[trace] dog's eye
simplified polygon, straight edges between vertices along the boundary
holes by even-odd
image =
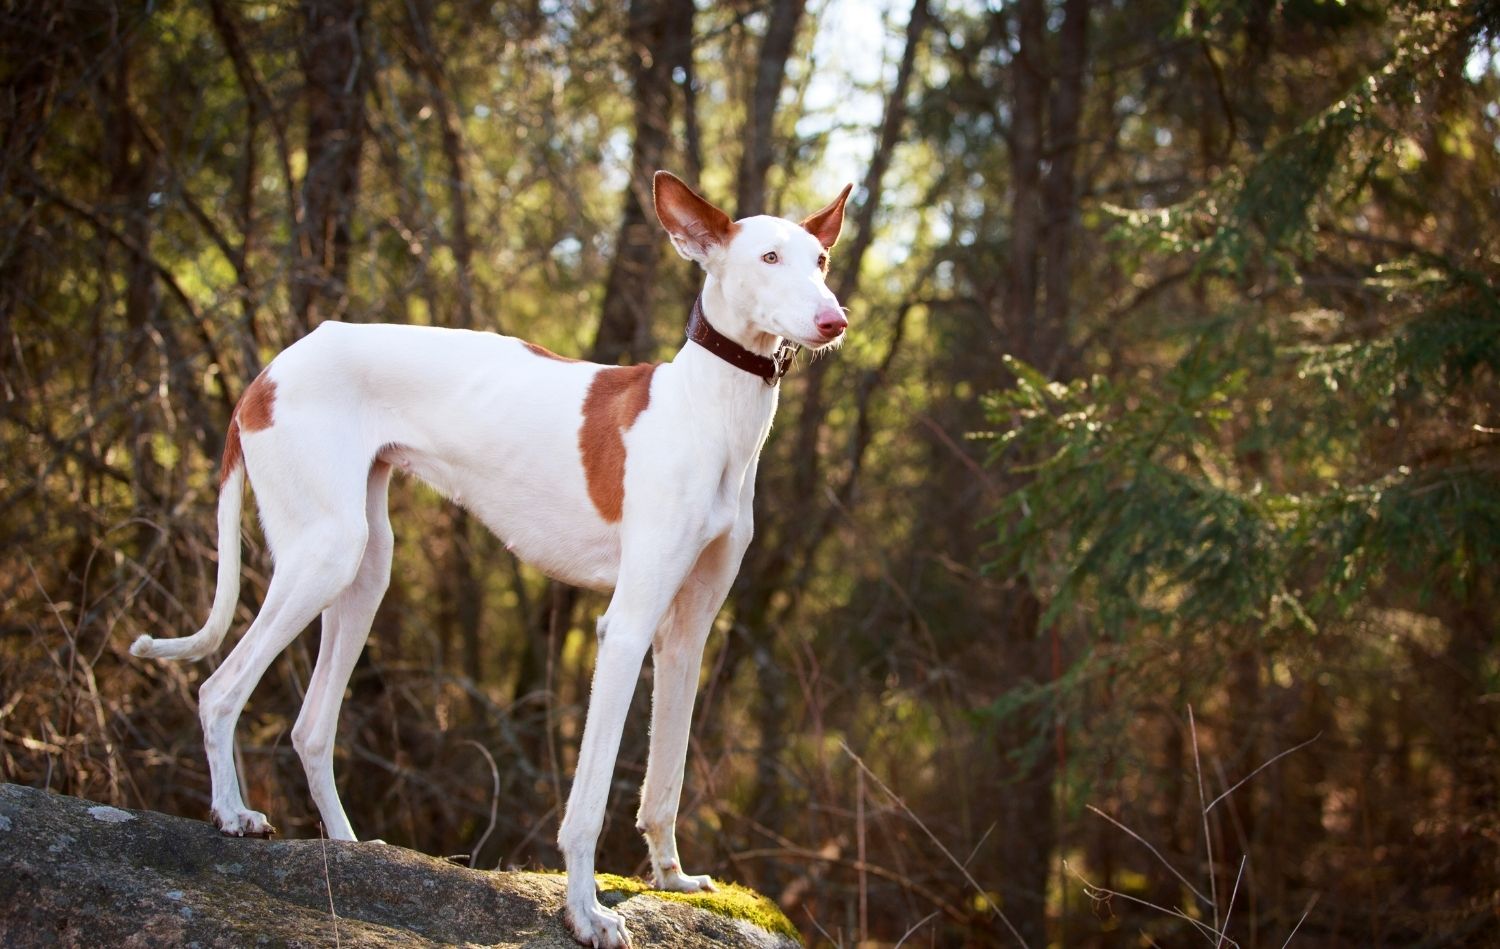
[[[828,266],[828,256],[826,253],[820,255],[817,262],[820,269],[826,271]]]
[[[777,253],[773,251],[765,253],[761,258],[766,264],[775,264],[779,262],[779,257]]]

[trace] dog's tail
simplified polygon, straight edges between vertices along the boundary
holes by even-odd
[[[231,624],[239,592],[241,556],[241,518],[245,478],[245,464],[236,450],[232,455],[226,451],[226,470],[220,493],[218,511],[218,566],[216,592],[210,614],[204,626],[196,633],[188,637],[159,639],[143,634],[129,647],[132,655],[145,658],[170,659],[201,659],[215,650],[223,640]],[[228,437],[237,443],[238,431],[232,426]]]

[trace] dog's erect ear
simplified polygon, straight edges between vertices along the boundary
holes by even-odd
[[[696,193],[677,177],[666,171],[656,171],[653,182],[654,204],[659,221],[668,233],[674,247],[682,257],[705,265],[711,250],[728,242],[735,227],[727,214]]]
[[[825,249],[831,249],[838,240],[842,227],[845,204],[853,188],[853,183],[846,185],[837,198],[826,207],[805,219],[801,224],[805,229],[818,239]]]

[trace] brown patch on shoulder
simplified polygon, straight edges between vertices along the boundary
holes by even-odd
[[[226,435],[224,453],[221,463],[220,484],[221,488],[235,467],[241,464],[244,459],[240,433],[262,431],[272,426],[276,389],[276,384],[263,370],[243,393],[234,410]]]
[[[607,368],[598,372],[590,386],[582,407],[583,420],[579,433],[579,446],[589,494],[600,515],[608,522],[618,522],[622,517],[626,452],[623,437],[649,403],[651,382],[656,364],[641,364],[636,366]]]
[[[537,344],[524,340],[520,340],[521,344],[534,355],[544,358],[562,362],[573,363],[580,362],[580,360],[568,357],[561,356]]]

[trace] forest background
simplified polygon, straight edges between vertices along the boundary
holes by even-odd
[[[679,832],[690,868],[769,892],[815,944],[1014,945],[1231,945],[1493,945],[1500,914],[1500,655],[1495,564],[1500,540],[1500,70],[1496,3],[1356,0],[786,0],[162,2],[15,0],[0,8],[0,778],[119,804],[203,817],[208,787],[195,712],[195,687],[213,667],[132,661],[132,638],[192,633],[207,614],[214,582],[216,469],[231,406],[265,361],[323,320],[392,321],[501,331],[607,363],[671,358],[700,275],[670,252],[649,208],[649,173],[673,169],[734,215],[808,213],[857,182],[830,279],[853,323],[842,350],[792,371],[761,469],[756,539],[708,649]],[[409,482],[393,490],[397,570],[341,719],[337,773],[358,833],[485,866],[560,866],[553,840],[587,696],[598,598],[557,586],[518,563],[470,517]],[[320,833],[288,735],[316,652],[315,628],[275,663],[241,721],[239,758],[249,797],[291,837]],[[644,687],[621,753],[600,866],[639,874],[646,855],[631,825],[646,744]],[[250,518],[239,621],[252,617],[271,567]]]

